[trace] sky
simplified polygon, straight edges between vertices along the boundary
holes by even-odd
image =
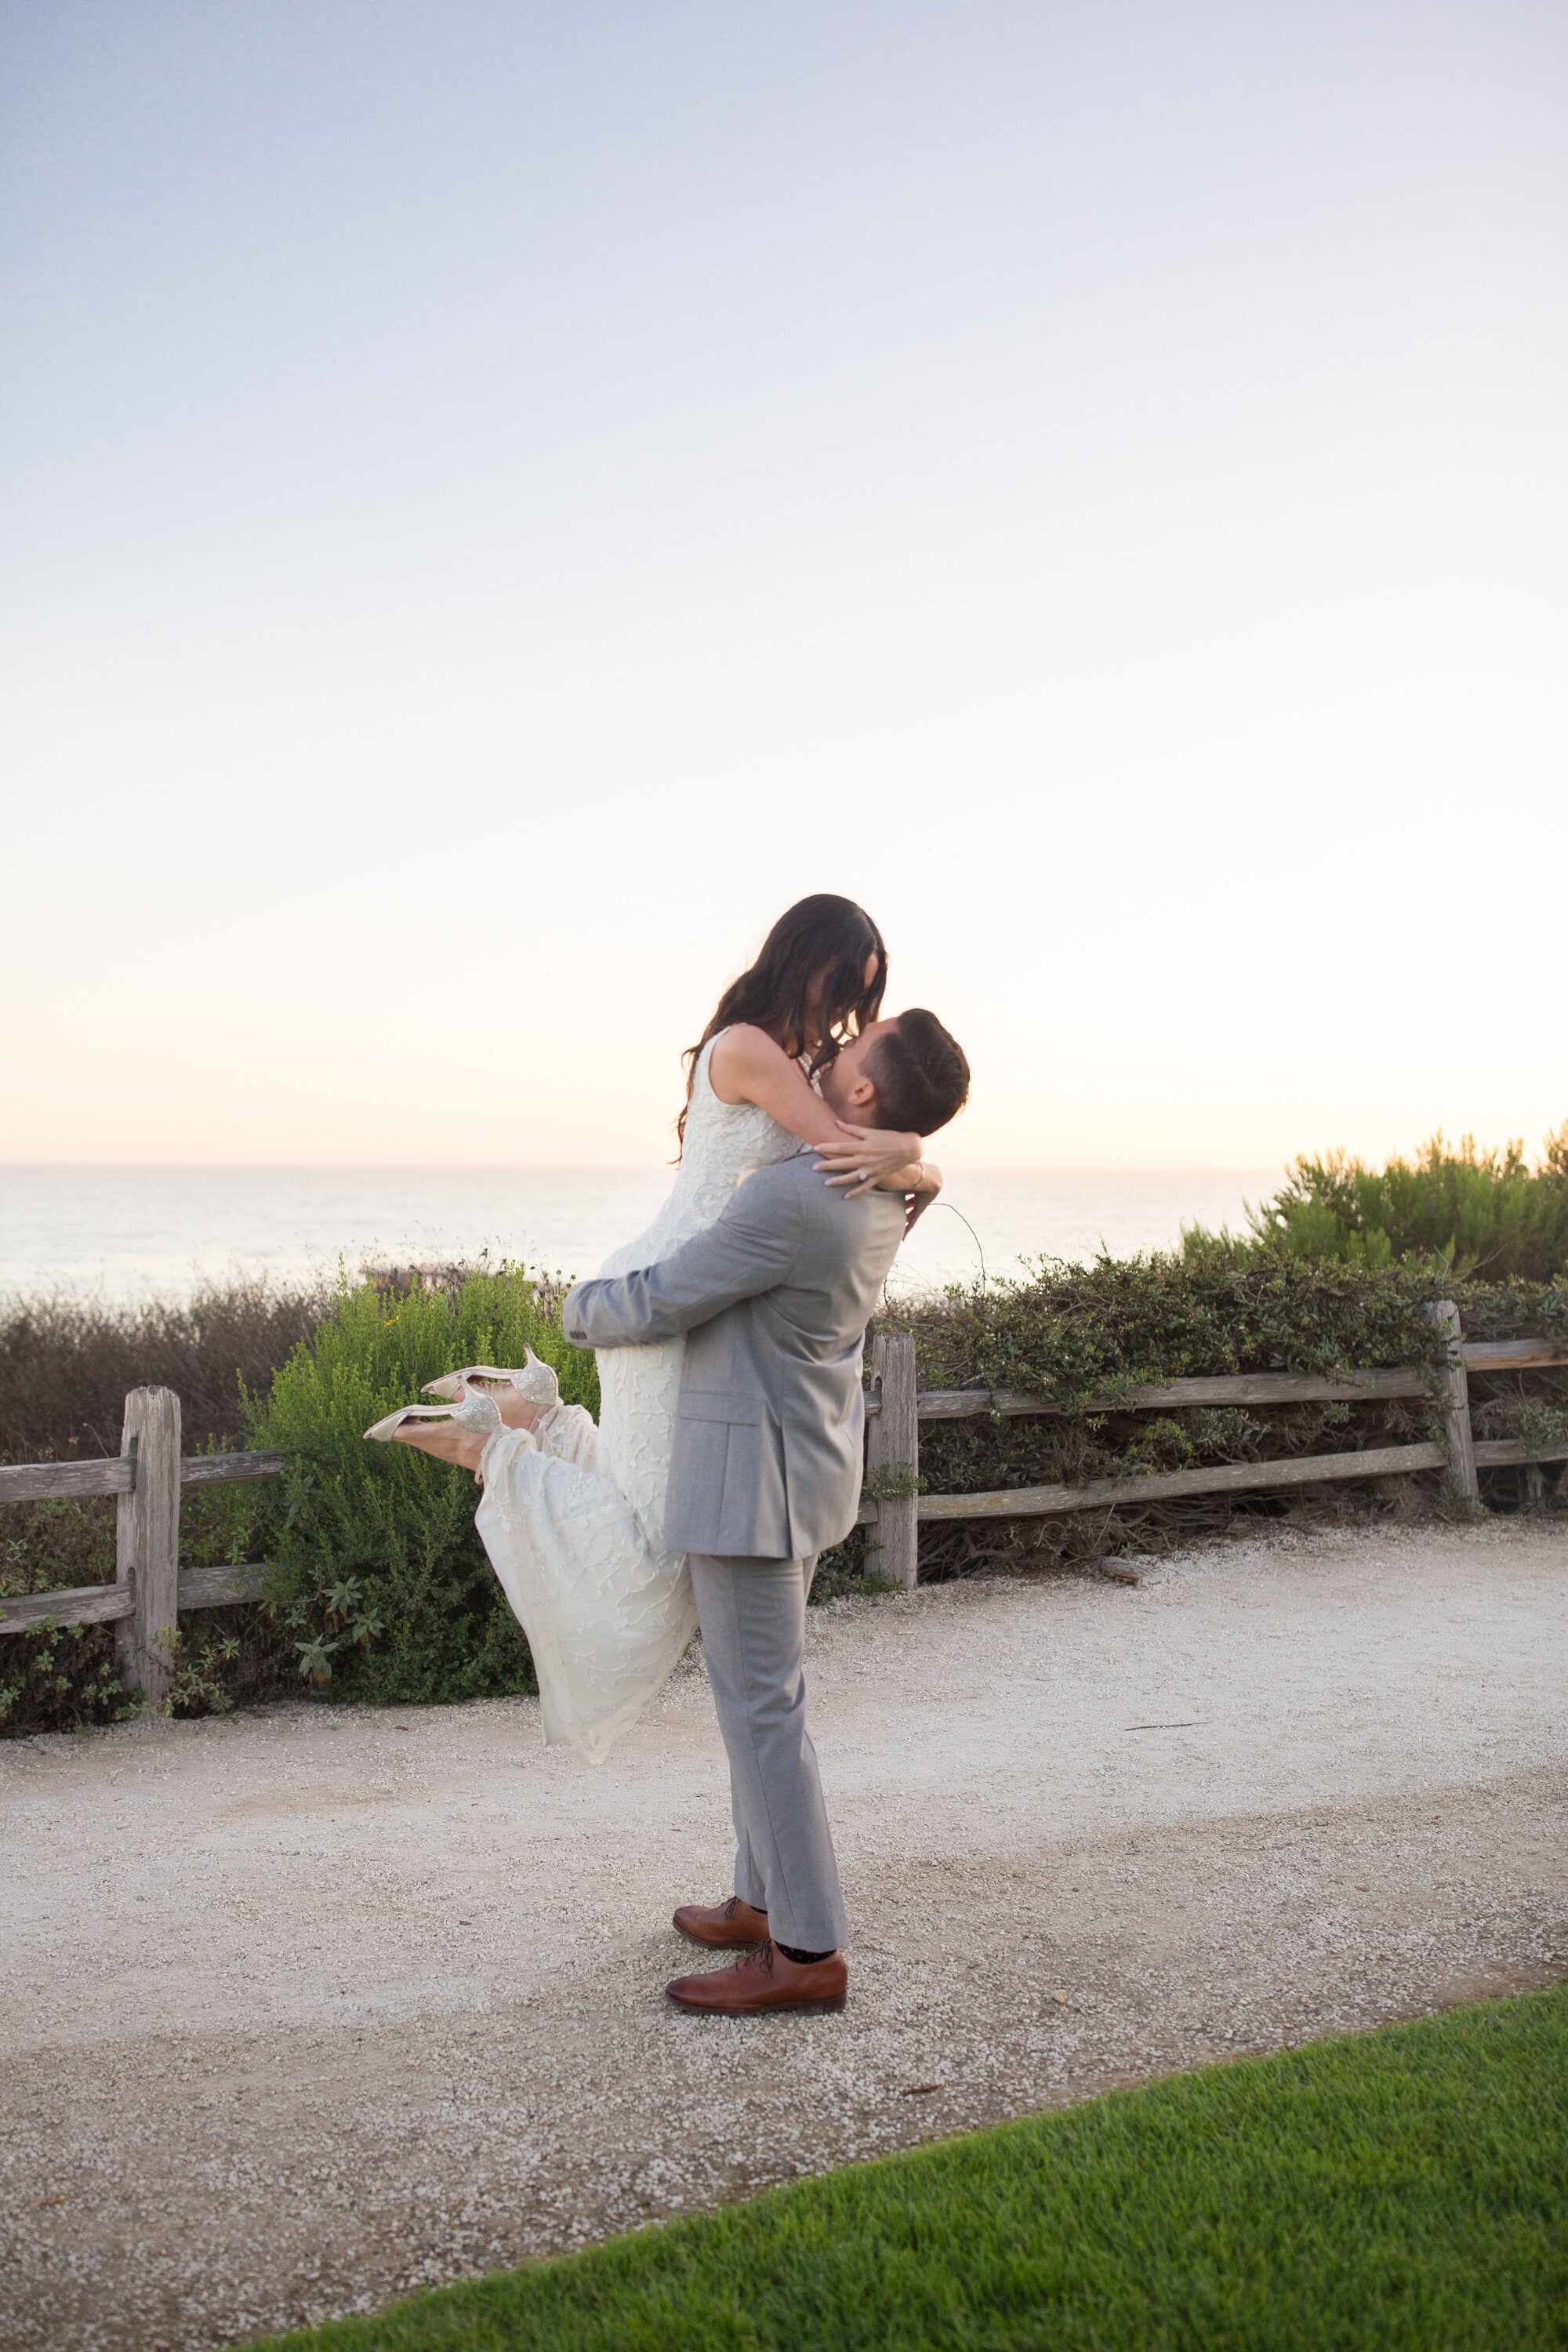
[[[930,1003],[969,1048],[975,1093],[939,1156],[972,1168],[1269,1168],[1307,1149],[1408,1149],[1436,1127],[1534,1143],[1568,1114],[1563,998],[1568,569],[1568,16],[1555,5],[1183,0],[562,0],[9,2],[0,20],[0,535],[5,675],[0,1159],[21,1162],[642,1166],[668,1158],[686,1046],[779,910],[808,889],[858,897],[890,941],[890,1004]]]

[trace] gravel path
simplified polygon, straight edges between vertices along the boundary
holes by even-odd
[[[17,2352],[173,2352],[382,2304],[401,2291],[561,2248],[792,2176],[1147,2075],[1568,1975],[1563,1839],[1568,1524],[1516,1518],[1483,1527],[1286,1536],[1159,1562],[1135,1590],[1088,1578],[981,1581],[812,1612],[813,1710],[857,1937],[845,2014],[733,2022],[674,2013],[660,1986],[692,1954],[664,1924],[675,1901],[722,1893],[728,1855],[721,1756],[700,1664],[688,1661],[650,1718],[598,1772],[541,1748],[533,1702],[373,1713],[302,1706],[16,1743],[5,1749],[1,2338]]]

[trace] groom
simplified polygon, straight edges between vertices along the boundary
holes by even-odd
[[[862,1469],[864,1333],[905,1228],[902,1195],[873,1191],[851,1199],[828,1187],[810,1149],[752,1172],[716,1223],[650,1269],[578,1284],[563,1302],[563,1330],[574,1344],[605,1349],[687,1336],[662,1533],[667,1550],[689,1554],[709,1677],[727,1751],[738,1849],[733,1897],[716,1906],[683,1906],[674,1924],[696,1943],[743,1954],[732,1966],[671,1981],[668,1994],[684,2008],[732,2014],[843,2003],[848,1976],[842,1952],[847,1923],[814,1747],[805,1725],[802,1660],[805,1604],[817,1553],[844,1540],[857,1520]],[[962,1050],[932,1014],[918,1010],[868,1025],[820,1076],[821,1095],[841,1120],[930,1135],[951,1120],[968,1095],[969,1069]]]

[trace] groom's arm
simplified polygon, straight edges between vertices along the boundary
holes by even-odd
[[[774,1288],[788,1274],[797,1255],[804,1230],[804,1212],[797,1186],[769,1169],[757,1171],[739,1187],[719,1221],[651,1267],[621,1276],[594,1279],[575,1286],[563,1303],[563,1333],[579,1347],[615,1348],[664,1341],[707,1321],[738,1301]]]

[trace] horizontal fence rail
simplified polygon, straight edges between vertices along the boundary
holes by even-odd
[[[1059,1485],[951,1496],[923,1494],[916,1497],[917,1518],[929,1521],[1057,1515],[1121,1503],[1156,1502],[1205,1494],[1256,1490],[1445,1468],[1448,1462],[1445,1446],[1429,1442],[1340,1454],[1289,1457],[1254,1463],[1207,1465],[1185,1471],[1109,1478],[1074,1486]],[[864,1514],[868,1524],[874,1517],[874,1505]]]
[[[921,1523],[1053,1516],[1108,1507],[1446,1469],[1460,1494],[1476,1496],[1478,1470],[1568,1461],[1568,1444],[1535,1447],[1518,1440],[1475,1441],[1469,1421],[1468,1373],[1535,1370],[1568,1363],[1568,1349],[1549,1339],[1464,1341],[1456,1307],[1445,1303],[1433,1310],[1449,1336],[1445,1362],[1434,1371],[1413,1367],[1333,1373],[1274,1372],[1184,1378],[1065,1408],[1047,1397],[991,1390],[918,1391],[913,1338],[906,1333],[879,1333],[868,1356],[867,1489],[858,1523],[877,1530],[868,1549],[878,1572],[912,1588],[918,1580],[918,1535]],[[191,1455],[180,1452],[180,1402],[170,1390],[140,1388],[128,1395],[120,1457],[0,1466],[0,1503],[112,1495],[117,1511],[117,1581],[0,1600],[0,1635],[68,1625],[115,1622],[126,1684],[156,1704],[168,1694],[179,1615],[187,1612],[261,1600],[270,1570],[266,1563],[182,1570],[178,1564],[179,1496],[188,1488],[281,1476],[294,1457],[265,1450]],[[1442,1409],[1445,1440],[1207,1466],[1181,1471],[965,1495],[919,1492],[919,1423],[977,1417],[1183,1410],[1222,1405],[1366,1402],[1431,1395]]]
[[[0,1503],[131,1492],[135,1485],[135,1464],[133,1456],[31,1465],[0,1465]],[[293,1458],[281,1451],[259,1451],[182,1457],[179,1484],[183,1488],[279,1476]]]
[[[1226,1491],[1240,1491],[1406,1474],[1448,1466],[1447,1448],[1435,1441],[1327,1454],[1315,1454],[1109,1479],[1079,1485],[1024,1488],[977,1495],[921,1495],[916,1497],[917,1516],[921,1521],[1057,1514],[1121,1501],[1147,1501]],[[1568,1460],[1568,1444],[1533,1449],[1518,1441],[1476,1442],[1474,1451],[1478,1467],[1489,1468]],[[869,1508],[861,1516],[868,1524],[874,1514]]]
[[[1119,1398],[1092,1399],[1067,1409],[1049,1399],[1019,1392],[977,1389],[920,1391],[917,1400],[918,1418],[951,1420],[996,1412],[1005,1416],[1095,1413],[1120,1410],[1188,1409],[1212,1405],[1305,1402],[1362,1402],[1431,1393],[1432,1375],[1417,1367],[1357,1372],[1315,1373],[1277,1372],[1195,1377],[1136,1387]],[[1557,1341],[1527,1339],[1484,1342],[1461,1341],[1453,1352],[1467,1368],[1488,1372],[1550,1367],[1568,1360]],[[881,1410],[876,1391],[867,1398],[869,1413]]]
[[[1276,1372],[1194,1377],[1150,1384],[1065,1408],[1048,1397],[985,1389],[917,1391],[913,1337],[894,1334],[879,1340],[870,1369],[868,1496],[857,1522],[874,1530],[877,1571],[912,1589],[918,1579],[918,1530],[922,1523],[1065,1515],[1075,1511],[1445,1470],[1462,1496],[1478,1498],[1478,1470],[1568,1460],[1568,1446],[1531,1447],[1516,1440],[1476,1441],[1470,1425],[1468,1375],[1539,1369],[1568,1363],[1568,1349],[1550,1338],[1464,1340],[1456,1306],[1442,1301],[1431,1311],[1448,1336],[1444,1363],[1435,1370],[1414,1367],[1324,1373]],[[1300,1456],[1089,1482],[948,1496],[919,1492],[919,1423],[978,1417],[1183,1410],[1227,1405],[1366,1402],[1416,1396],[1433,1397],[1443,1412],[1444,1441]],[[897,1415],[906,1434],[899,1444],[877,1442],[882,1417]]]
[[[0,1600],[0,1633],[37,1630],[40,1625],[103,1622],[130,1618],[135,1612],[135,1572],[115,1584],[83,1587]],[[262,1599],[268,1570],[263,1566],[181,1570],[177,1584],[178,1612]]]

